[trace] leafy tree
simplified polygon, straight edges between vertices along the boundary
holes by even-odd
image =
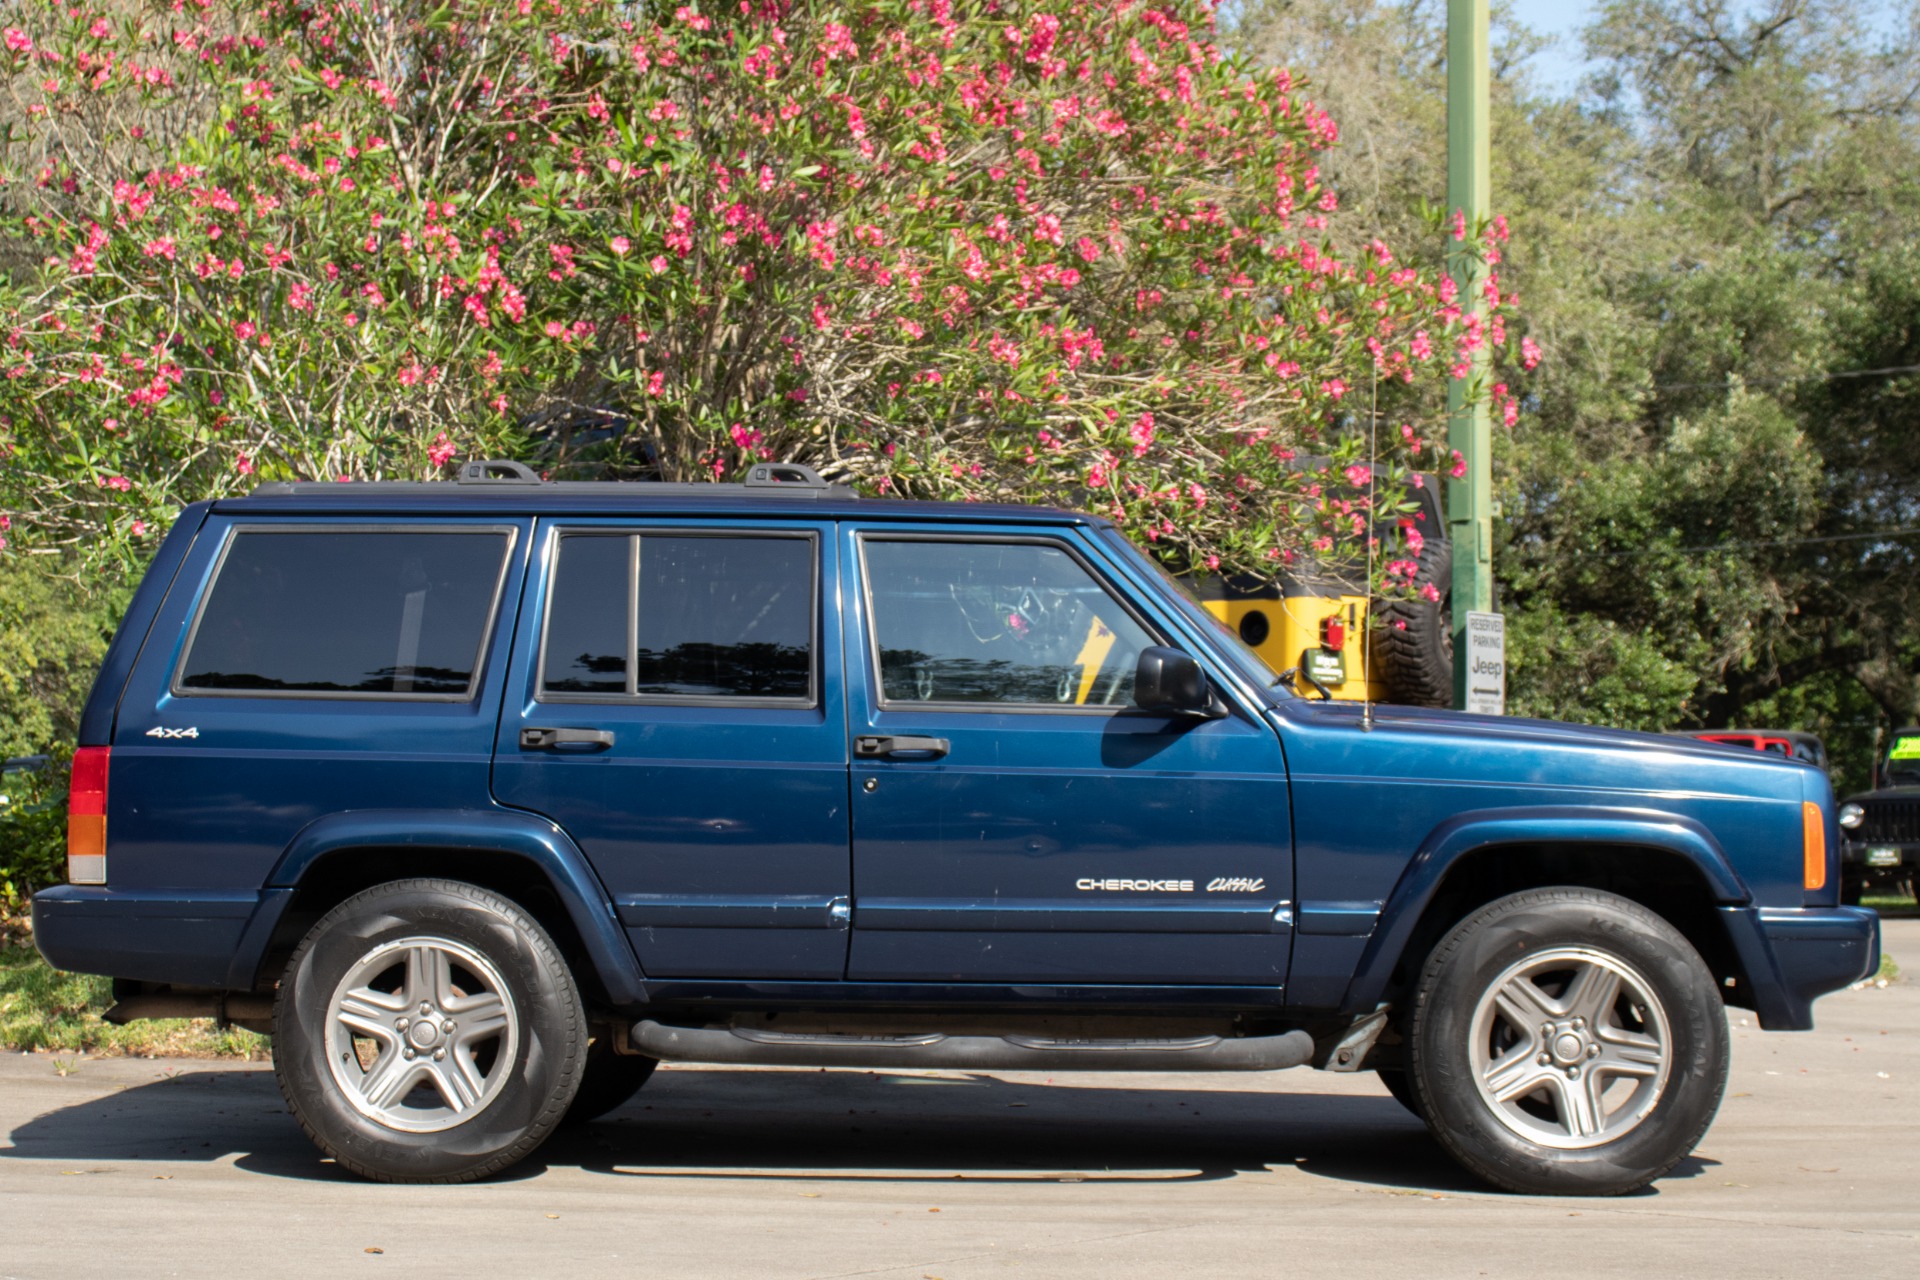
[[[431,476],[458,455],[519,454],[569,474],[726,478],[758,458],[802,458],[879,492],[1048,502],[1103,509],[1179,563],[1270,572],[1297,548],[1365,537],[1369,468],[1356,466],[1362,400],[1376,379],[1397,387],[1445,384],[1467,346],[1503,340],[1504,317],[1473,323],[1444,279],[1397,260],[1385,243],[1335,239],[1337,200],[1317,168],[1338,130],[1287,71],[1254,71],[1213,44],[1211,7],[1195,1],[1068,7],[1032,0],[890,0],[702,6],[559,0],[524,3],[121,4],[119,13],[33,1],[5,33],[13,95],[26,111],[11,178],[34,189],[27,226],[42,264],[5,304],[0,497],[31,544],[138,550],[184,500],[227,492],[261,477]],[[1411,455],[1433,463],[1438,423],[1412,399],[1382,433],[1388,485]],[[1333,454],[1333,477],[1300,468],[1306,451]]]

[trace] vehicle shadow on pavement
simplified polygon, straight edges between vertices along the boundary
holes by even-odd
[[[1270,1092],[1252,1088],[1141,1087],[1127,1079],[1082,1075],[1051,1083],[978,1074],[785,1070],[717,1070],[678,1065],[661,1070],[637,1098],[597,1122],[561,1130],[531,1157],[495,1180],[535,1179],[550,1169],[571,1167],[611,1177],[654,1179],[752,1179],[803,1182],[1195,1182],[1221,1180],[1291,1166],[1318,1177],[1424,1193],[1485,1194],[1491,1190],[1456,1167],[1420,1123],[1384,1094]],[[269,1072],[193,1069],[36,1117],[13,1131],[0,1157],[91,1164],[115,1161],[210,1161],[233,1157],[241,1170],[271,1177],[351,1181],[312,1146],[287,1110]],[[1692,1177],[1710,1163],[1693,1158],[1667,1176]]]

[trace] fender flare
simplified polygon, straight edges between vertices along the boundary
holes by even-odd
[[[1563,845],[1631,845],[1668,852],[1687,860],[1701,875],[1718,906],[1750,903],[1752,895],[1709,830],[1693,819],[1663,811],[1623,808],[1541,807],[1522,810],[1479,810],[1458,814],[1433,829],[1409,863],[1382,910],[1342,1004],[1342,1012],[1375,1008],[1416,926],[1448,874],[1463,856],[1497,846],[1548,843]]]
[[[357,848],[377,847],[458,852],[484,851],[519,858],[541,872],[565,909],[610,999],[617,1005],[637,1007],[647,1002],[645,979],[607,893],[578,847],[562,829],[546,818],[515,810],[367,810],[334,813],[307,824],[288,846],[263,885],[259,905],[246,928],[230,969],[229,986],[250,990],[275,929],[306,875],[329,856]]]

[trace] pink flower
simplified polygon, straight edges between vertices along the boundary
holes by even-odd
[[[624,236],[615,236],[610,240],[609,245],[614,254],[622,256],[628,253],[631,247],[628,238]]]
[[[1372,479],[1371,469],[1365,464],[1355,463],[1344,469],[1344,476],[1349,486],[1357,489],[1367,487]]]
[[[1452,230],[1453,238],[1457,241],[1463,241],[1467,235],[1467,225],[1464,211],[1456,209],[1452,222]]]
[[[1467,465],[1463,455],[1460,451],[1456,450],[1452,452],[1453,464],[1449,474],[1456,479],[1464,478],[1467,473]]]
[[[1432,582],[1421,585],[1419,594],[1429,602],[1438,604],[1440,598],[1440,594],[1437,588]]]
[[[430,464],[436,468],[444,467],[456,454],[458,448],[449,438],[446,432],[441,431],[427,451]]]
[[[132,487],[131,483],[125,476],[116,474],[99,480],[100,486],[127,493]]]
[[[148,530],[148,526],[145,521],[135,519],[131,525],[131,533],[136,537],[144,536]]]
[[[236,457],[235,466],[236,471],[242,475],[249,475],[254,473],[255,467],[253,460],[247,454],[241,454]]]
[[[668,266],[668,261],[664,256],[656,255],[649,261],[649,265],[654,273],[661,273],[667,270]]]
[[[30,53],[34,46],[33,41],[22,31],[16,28],[6,28],[4,32],[4,42],[7,49],[12,52],[21,54]]]
[[[255,325],[248,321],[240,321],[233,324],[233,334],[238,341],[245,342],[251,340],[258,331]]]
[[[1531,337],[1524,337],[1521,343],[1521,349],[1523,360],[1523,367],[1529,371],[1535,368],[1541,361],[1544,353]]]

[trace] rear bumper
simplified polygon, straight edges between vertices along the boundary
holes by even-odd
[[[56,968],[147,982],[220,989],[232,986],[230,979],[249,933],[249,925],[261,912],[263,894],[226,895],[116,891],[105,887],[60,886],[37,893],[32,900],[34,939],[42,955]]]
[[[1720,913],[1751,986],[1752,1003],[1762,1027],[1768,1030],[1808,1030],[1813,1028],[1812,1003],[1817,997],[1846,987],[1876,972],[1880,963],[1879,917],[1870,910],[1849,907],[1797,908],[1722,907]]]

